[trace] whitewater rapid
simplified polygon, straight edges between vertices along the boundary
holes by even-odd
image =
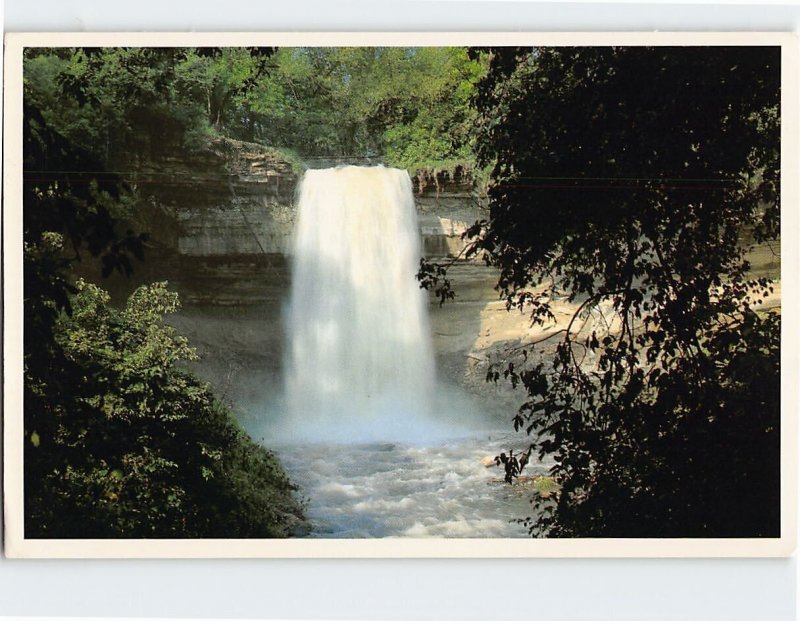
[[[312,525],[309,537],[322,538],[428,537],[467,538],[528,537],[527,528],[517,520],[531,515],[530,490],[520,485],[509,486],[502,481],[503,473],[499,467],[487,467],[481,462],[485,458],[506,450],[520,440],[511,433],[491,437],[477,436],[441,441],[424,445],[390,442],[349,445],[318,444],[280,448],[278,453],[291,478],[300,485],[300,495],[308,500],[307,513]],[[525,470],[527,475],[546,474],[546,464],[535,463]]]

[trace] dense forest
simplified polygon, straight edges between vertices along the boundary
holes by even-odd
[[[148,220],[126,173],[166,153],[193,152],[217,137],[272,147],[299,166],[315,158],[368,158],[411,171],[462,166],[483,170],[489,179],[488,216],[468,230],[468,252],[457,260],[482,260],[499,271],[497,288],[508,307],[542,326],[552,319],[552,300],[566,298],[579,307],[568,328],[505,355],[488,373],[487,382],[510,382],[526,396],[512,423],[521,433],[519,446],[550,460],[558,492],[534,496],[529,529],[533,536],[658,537],[778,536],[780,528],[780,313],[760,311],[758,303],[775,283],[750,275],[743,239],[776,240],[780,229],[780,48],[349,48],[28,48],[24,62],[25,496],[27,537],[276,537],[302,533],[307,527],[294,487],[273,454],[250,439],[208,386],[186,370],[196,351],[163,319],[180,308],[180,299],[161,282],[141,286],[127,301],[111,300],[103,285],[76,278],[76,262],[96,261],[104,274],[131,275],[147,260]],[[423,263],[418,278],[444,302],[453,297],[446,264]],[[613,312],[606,326],[578,339],[576,328],[600,307]],[[504,455],[512,481],[520,465]]]
[[[429,164],[474,160],[472,129],[477,112],[469,105],[476,83],[487,67],[485,58],[470,58],[464,48],[350,48],[85,48],[77,50],[27,49],[25,67],[26,102],[40,110],[48,124],[77,146],[93,151],[110,170],[132,151],[141,158],[158,149],[198,147],[213,135],[255,142],[312,158],[322,156],[355,157],[373,156],[392,166],[411,169]]]

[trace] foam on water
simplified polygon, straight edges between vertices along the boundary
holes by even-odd
[[[321,443],[303,446],[283,447],[278,452],[291,477],[301,485],[301,494],[309,498],[308,514],[313,526],[312,537],[335,538],[406,537],[527,537],[527,530],[515,520],[530,515],[530,492],[519,486],[509,486],[502,483],[502,470],[497,467],[486,468],[480,461],[485,457],[508,449],[517,438],[506,435],[490,438],[484,436],[466,438],[424,446],[395,443],[334,445]],[[531,464],[525,474],[545,473],[545,467],[540,464]]]

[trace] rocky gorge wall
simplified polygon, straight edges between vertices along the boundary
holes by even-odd
[[[304,169],[303,164],[274,149],[256,144],[217,138],[194,152],[163,153],[147,163],[129,166],[139,172],[130,182],[137,196],[137,226],[149,232],[151,238],[145,263],[136,268],[135,281],[141,282],[166,279],[178,291],[185,306],[195,305],[228,307],[277,302],[289,285],[288,260],[296,216],[296,190]],[[457,166],[454,170],[422,171],[412,179],[424,254],[429,257],[457,256],[463,248],[462,232],[480,217],[480,197],[470,171]],[[119,294],[130,293],[134,283],[118,283]]]
[[[287,252],[295,219],[294,200],[295,190],[301,174],[298,167],[280,156],[275,150],[248,143],[225,140],[211,143],[210,152],[217,158],[210,179],[217,181],[215,191],[200,202],[190,199],[198,191],[205,192],[206,188],[203,184],[185,189],[185,199],[173,205],[178,231],[175,249],[181,256],[208,257],[283,254]]]
[[[298,165],[282,157],[276,150],[249,143],[227,140],[217,140],[210,143],[208,149],[181,162],[167,160],[163,162],[166,173],[161,173],[161,180],[139,189],[140,198],[154,210],[170,216],[174,223],[172,234],[156,230],[155,239],[164,247],[184,257],[213,258],[241,256],[285,255],[289,252],[296,214],[295,192],[303,170]],[[424,172],[412,178],[425,254],[429,256],[444,256],[458,254],[462,248],[461,233],[479,217],[479,198],[470,173],[461,167],[452,171]]]
[[[130,182],[135,189],[142,228],[151,234],[144,262],[136,265],[133,280],[116,277],[102,282],[116,300],[122,300],[140,283],[168,280],[170,288],[179,293],[183,309],[167,320],[197,348],[201,359],[190,366],[215,388],[217,394],[248,411],[257,411],[268,395],[278,393],[285,341],[282,314],[290,284],[289,253],[296,215],[295,192],[304,168],[273,149],[232,140],[217,140],[195,153],[164,154],[149,164],[129,167],[141,171]],[[427,257],[457,256],[463,247],[461,236],[466,227],[481,217],[480,198],[469,171],[458,167],[448,171],[422,171],[412,179],[423,251]],[[431,320],[439,377],[463,386],[468,357],[481,326],[481,313],[488,302],[496,299],[493,276],[482,264],[459,272],[457,299],[441,308],[434,298],[430,304]]]
[[[257,415],[270,394],[279,394],[285,340],[282,315],[290,280],[288,253],[295,220],[295,191],[303,169],[274,150],[252,144],[218,140],[192,156],[165,157],[131,181],[146,212],[153,240],[143,263],[135,267],[134,281],[118,281],[117,300],[139,283],[166,280],[180,295],[184,310],[168,319],[198,350],[201,360],[193,365],[198,374],[213,385],[219,395]],[[507,414],[516,408],[522,395],[503,384],[486,384],[485,377],[489,362],[507,348],[540,339],[542,335],[525,314],[509,313],[494,288],[498,275],[480,262],[459,262],[448,271],[457,297],[441,307],[433,297],[429,308],[438,378],[471,394],[483,407]],[[482,217],[481,202],[469,171],[457,169],[437,173],[421,172],[412,179],[424,253],[430,257],[457,256],[464,245],[460,237],[466,227]],[[780,276],[780,242],[762,246],[749,256],[754,275],[771,277]],[[576,308],[568,304],[556,304],[557,330],[564,326]]]

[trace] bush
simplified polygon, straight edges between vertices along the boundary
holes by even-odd
[[[251,440],[238,426],[229,410],[215,399],[207,386],[179,367],[180,363],[197,357],[185,338],[163,323],[163,316],[179,309],[178,297],[162,283],[137,288],[121,311],[109,306],[109,295],[97,286],[79,280],[69,313],[62,313],[55,326],[55,347],[63,363],[54,377],[26,378],[34,398],[27,404],[46,408],[46,426],[41,415],[26,417],[26,536],[67,538],[132,537],[284,537],[303,522],[301,509],[292,494],[293,488],[274,456]]]

